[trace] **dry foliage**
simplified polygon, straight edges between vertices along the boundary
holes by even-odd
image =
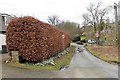
[[[28,16],[29,17],[22,17],[14,19],[10,22],[7,28],[6,35],[6,40],[7,48],[8,52],[17,50],[20,57],[21,57],[26,60],[31,61],[35,61],[39,62],[45,60],[43,59],[49,58],[56,55],[60,52],[64,50],[66,48],[70,46],[70,39],[68,34],[62,31],[61,31],[53,26],[46,23],[44,23],[32,17]],[[65,35],[65,37],[63,40],[62,35]]]

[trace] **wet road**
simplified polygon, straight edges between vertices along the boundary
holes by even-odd
[[[72,45],[76,46],[76,49],[79,48],[80,48],[80,52],[76,50],[75,53],[68,68],[64,70],[60,71],[35,71],[23,69],[11,67],[10,66],[2,65],[3,66],[2,69],[2,77],[5,78],[118,78],[118,66],[116,65],[109,64],[98,59],[90,54],[83,46],[75,44],[76,43],[72,43]]]

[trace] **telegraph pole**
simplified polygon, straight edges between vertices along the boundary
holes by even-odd
[[[114,2],[114,6],[115,18],[115,23],[116,31],[115,29],[116,33],[116,46],[118,46],[118,11],[117,13],[118,9],[118,5],[115,3]]]
[[[118,3],[118,55],[119,57],[120,55],[120,0]],[[118,61],[120,60],[118,56]],[[120,74],[120,73],[118,74],[119,76]],[[120,65],[120,64],[119,63],[119,65]]]

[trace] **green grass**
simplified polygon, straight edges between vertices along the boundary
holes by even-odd
[[[119,63],[118,58],[116,58],[110,55],[104,55],[99,52],[92,50],[92,46],[86,46],[86,47],[91,54],[100,59],[107,62],[112,63],[116,62]]]
[[[42,66],[33,64],[29,64],[27,63],[23,64],[16,62],[12,61],[14,62],[6,63],[2,63],[10,66],[19,67],[17,68],[22,68],[32,70],[39,70],[48,71],[55,70],[59,70],[62,66],[67,65],[69,64],[73,55],[75,47],[71,46],[70,49],[70,51],[66,54],[61,57],[56,59],[55,61],[56,65],[52,66],[53,65],[48,65]]]

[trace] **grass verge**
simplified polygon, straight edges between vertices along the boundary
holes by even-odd
[[[107,50],[104,46],[97,46],[97,47],[93,45],[94,46],[86,46],[87,50],[93,55],[98,58],[109,63],[115,63],[119,64],[120,63],[118,59],[118,55],[117,54],[119,53],[115,53],[117,52],[111,49],[110,48],[108,52],[108,48]]]
[[[22,68],[32,70],[39,70],[48,71],[55,70],[59,70],[62,66],[69,65],[70,62],[74,52],[75,47],[73,46],[71,46],[69,52],[61,57],[56,59],[55,60],[55,64],[57,64],[53,66],[51,65],[39,66],[41,65],[29,64],[27,63],[23,64],[16,62],[4,63],[2,63],[10,66],[19,67],[17,68]]]

